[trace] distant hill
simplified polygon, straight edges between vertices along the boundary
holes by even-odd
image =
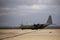
[[[19,26],[0,26],[0,29],[19,29],[21,27]],[[46,29],[60,29],[60,26],[47,26]]]
[[[15,26],[11,27],[13,26],[0,26],[0,29],[15,29],[20,27]]]
[[[60,26],[48,26],[45,28],[50,29],[60,29]]]

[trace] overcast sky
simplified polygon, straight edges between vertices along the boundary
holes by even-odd
[[[49,15],[51,15],[53,20],[53,24],[60,25],[60,0],[0,0],[0,26],[18,26],[23,23],[23,24],[27,24],[40,23],[46,23],[47,20]]]

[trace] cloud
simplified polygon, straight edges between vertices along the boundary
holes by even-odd
[[[1,9],[3,7],[15,7],[21,5],[30,5],[38,4],[42,5],[40,4],[47,5],[60,5],[60,0],[0,0],[0,5]]]
[[[2,22],[0,24],[4,25],[13,25],[20,24],[22,20],[23,22],[24,20],[24,23],[28,22],[30,23],[36,22],[34,21],[35,19],[37,24],[39,22],[41,21],[41,23],[45,23],[42,21],[45,21],[46,18],[49,14],[53,16],[54,22],[55,23],[59,24],[60,22],[59,23],[60,19],[59,20],[60,12],[60,0],[0,0],[0,20],[1,18],[0,22]],[[42,18],[43,19],[41,19],[41,18]],[[44,18],[45,18],[45,19],[44,20]],[[38,19],[38,20],[37,21],[37,19]],[[7,24],[5,24],[5,23],[6,23]],[[13,23],[14,24],[12,24],[12,23]]]
[[[54,6],[50,5],[39,5],[33,4],[35,5],[20,5],[16,7],[12,8],[0,8],[0,16],[3,15],[11,15],[22,16],[26,16],[35,14],[40,13],[40,14],[46,12],[44,13],[48,12],[46,13],[55,13],[53,14],[58,13],[60,9],[60,6],[52,5]],[[46,11],[46,10],[47,10],[48,11]],[[56,12],[54,12],[54,11],[55,11]]]
[[[10,12],[14,11],[10,8],[0,8],[0,17],[2,15],[6,15],[10,14]]]
[[[43,4],[54,5],[59,5],[60,0],[59,2],[59,0],[38,0],[38,3]]]
[[[46,8],[48,6],[44,5],[37,5],[33,4],[35,5],[29,5],[31,6],[26,5],[22,5],[12,8],[0,8],[0,16],[3,15],[7,15],[11,14],[23,16],[24,15],[28,15],[36,13],[40,10],[42,10]]]
[[[47,7],[46,5],[39,5],[33,4],[35,5],[29,5],[31,6],[26,5],[18,6],[18,8],[19,8],[22,9],[20,8],[25,9],[36,9],[34,10],[39,9],[43,9]]]

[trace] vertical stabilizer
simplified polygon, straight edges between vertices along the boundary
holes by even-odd
[[[48,24],[52,24],[52,19],[51,14],[48,18],[47,23]]]

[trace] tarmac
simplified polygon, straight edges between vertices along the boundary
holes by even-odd
[[[60,40],[60,29],[44,29],[32,30],[28,29],[24,30],[18,29],[0,29],[0,40]]]

